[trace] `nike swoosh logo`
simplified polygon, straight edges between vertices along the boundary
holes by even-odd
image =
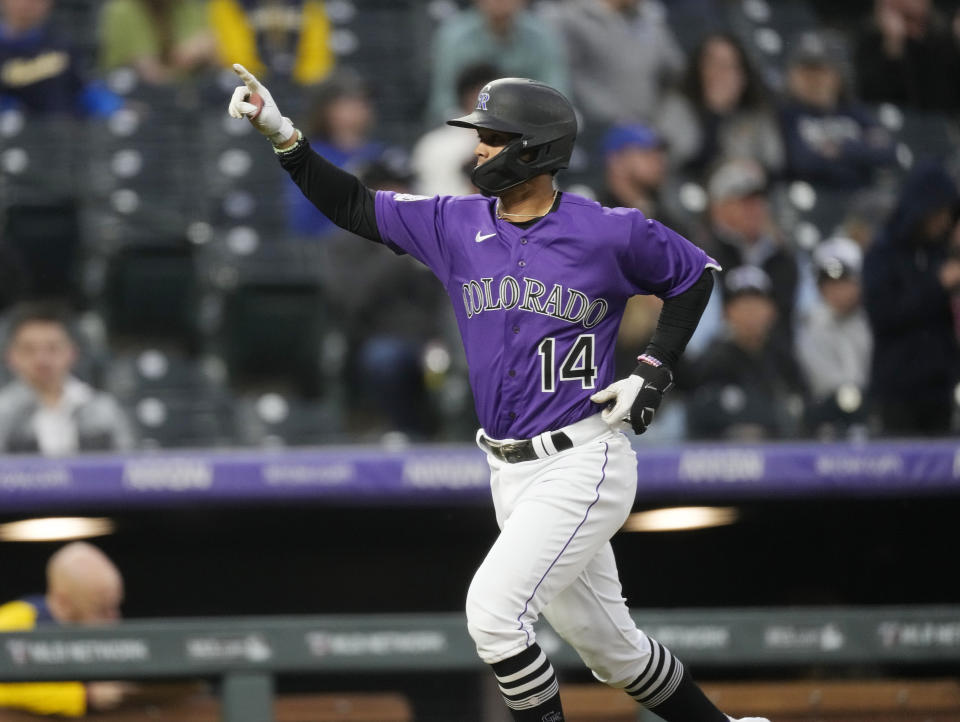
[[[479,243],[483,241],[496,235],[496,233],[490,233],[482,236],[480,231],[478,231],[475,237],[475,242]]]

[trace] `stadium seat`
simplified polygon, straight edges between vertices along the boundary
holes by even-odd
[[[294,395],[317,397],[323,391],[325,377],[324,356],[326,337],[330,330],[320,270],[325,253],[319,245],[280,241],[265,237],[253,226],[240,225],[215,234],[215,239],[201,250],[202,275],[208,280],[211,292],[217,299],[209,330],[211,345],[227,364],[231,386],[239,390],[283,389]]]
[[[25,275],[24,284],[27,295],[36,298],[60,298],[72,301],[78,299],[79,289],[78,281],[81,239],[78,204],[72,198],[59,201],[54,200],[43,203],[12,205],[5,209],[5,217],[0,230],[0,235],[9,251],[14,254]]]
[[[228,368],[231,385],[237,388],[274,383],[289,387],[299,394],[309,397],[319,397],[323,386],[322,350],[326,322],[320,285],[317,281],[297,282],[279,281],[241,282],[223,296],[221,321],[215,335],[215,341]]]
[[[185,240],[173,239],[166,243],[138,244],[127,245],[107,259],[103,293],[100,300],[109,335],[113,344],[129,340],[139,344],[162,341],[175,344],[189,352],[197,351],[199,340],[198,319],[199,287],[195,271],[193,247]]]

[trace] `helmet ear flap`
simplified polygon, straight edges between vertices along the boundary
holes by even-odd
[[[519,154],[518,159],[526,166],[544,173],[548,172],[555,173],[562,168],[568,167],[566,161],[558,162],[558,157],[569,158],[569,154],[572,149],[573,139],[569,139],[569,149],[564,148],[565,139],[560,139],[535,146]]]
[[[521,162],[527,164],[532,164],[539,160],[543,153],[543,146],[532,148],[519,151],[518,157]]]

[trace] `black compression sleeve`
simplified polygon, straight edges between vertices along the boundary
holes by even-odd
[[[378,242],[382,240],[377,227],[375,211],[375,194],[353,175],[337,167],[310,149],[309,142],[305,138],[300,140],[296,148],[290,152],[278,154],[281,165],[288,173],[306,197],[325,215],[338,226],[370,240]]]
[[[644,352],[671,367],[675,366],[696,328],[710,297],[714,283],[714,275],[712,269],[706,268],[697,282],[681,294],[665,300],[659,316],[657,327],[651,340]]]

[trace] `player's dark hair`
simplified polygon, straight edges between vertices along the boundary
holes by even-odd
[[[733,47],[745,79],[743,92],[736,105],[736,110],[757,110],[766,107],[768,103],[768,93],[760,77],[752,65],[743,45],[732,33],[722,31],[709,33],[700,42],[688,67],[682,89],[685,94],[701,113],[707,112],[704,101],[705,96],[701,68],[708,46],[715,41],[723,42]]]
[[[72,325],[72,316],[66,307],[58,303],[37,301],[20,303],[11,310],[8,322],[6,340],[6,345],[9,345],[23,327],[32,323],[50,323],[58,325],[65,331],[72,341],[75,341]]]

